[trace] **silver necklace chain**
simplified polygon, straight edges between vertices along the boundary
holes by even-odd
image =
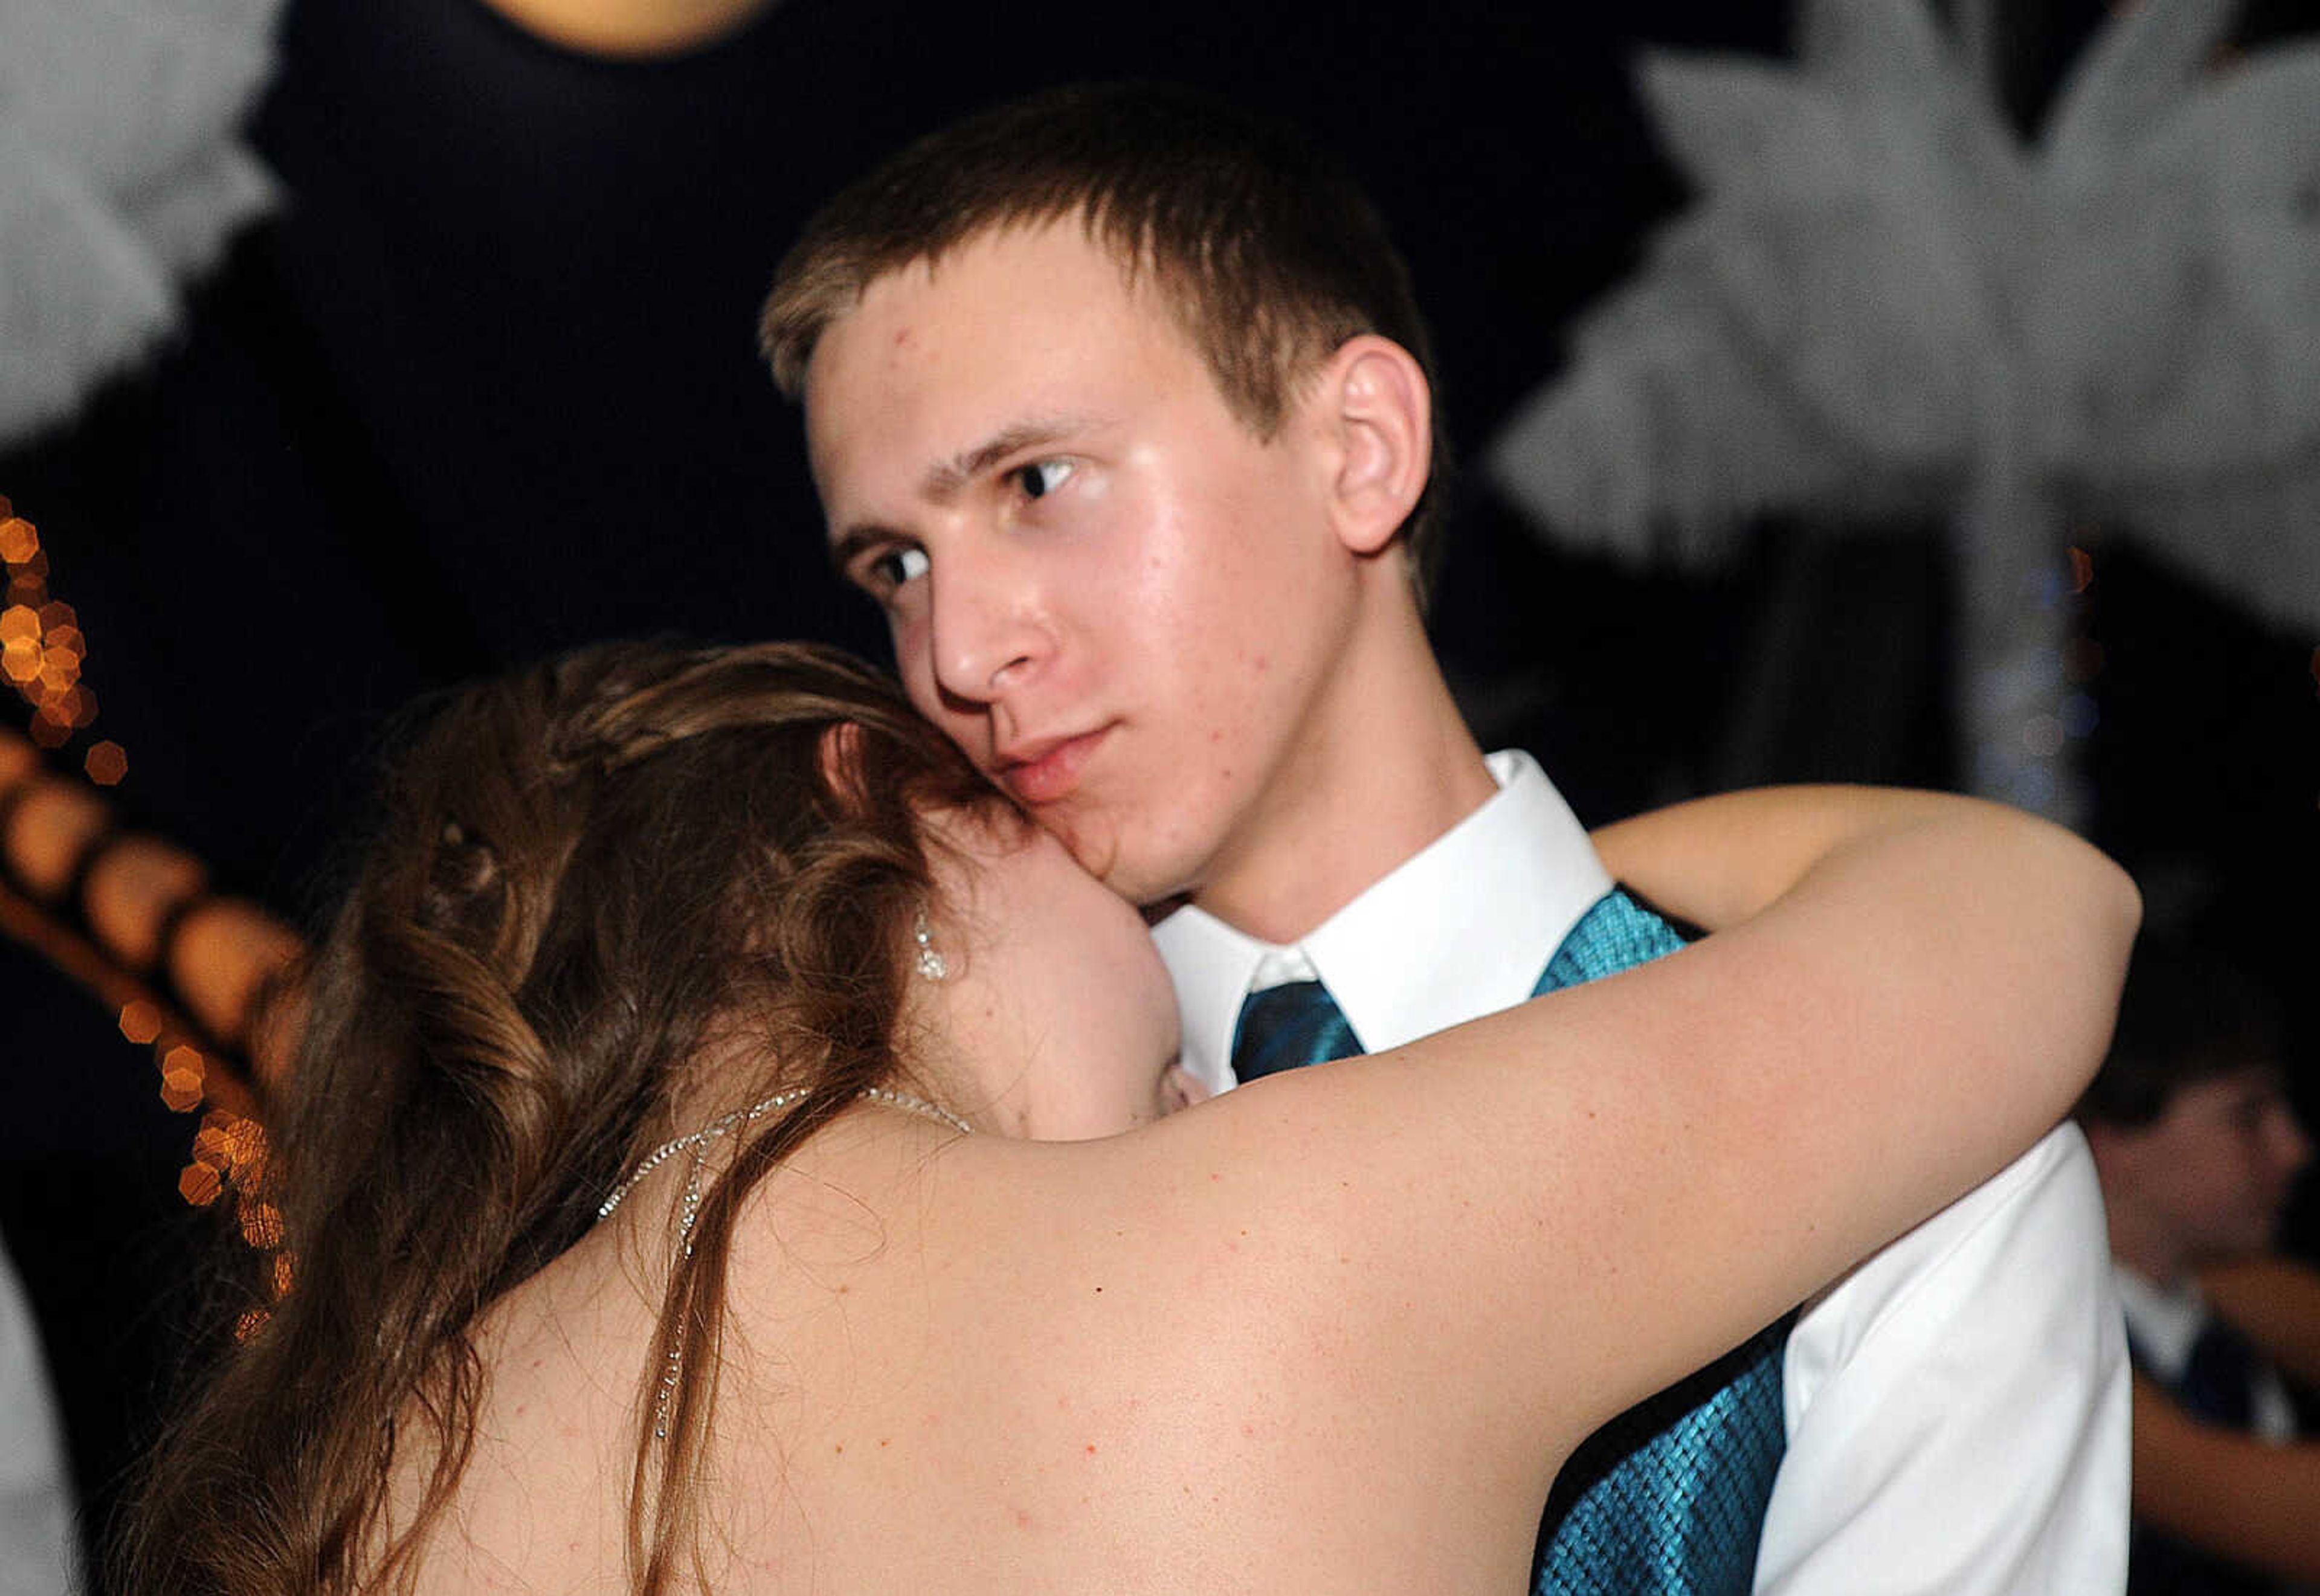
[[[724,1115],[696,1130],[674,1138],[655,1148],[612,1192],[598,1209],[600,1221],[610,1217],[636,1185],[665,1162],[687,1148],[696,1149],[688,1172],[679,1222],[679,1234],[684,1256],[693,1256],[692,1235],[702,1197],[701,1179],[709,1144],[735,1128],[802,1099],[808,1093],[793,1090],[776,1093]],[[972,1134],[972,1128],[956,1114],[924,1099],[882,1086],[864,1087],[856,1096],[943,1122],[963,1134]],[[654,1434],[666,1440],[667,1404],[680,1377],[683,1347],[681,1335],[670,1345],[656,1393]]]
[[[598,1211],[599,1220],[610,1218],[632,1189],[666,1160],[687,1148],[700,1147],[705,1156],[707,1145],[737,1127],[802,1099],[807,1093],[793,1090],[775,1093],[742,1109],[732,1111],[695,1130],[666,1142],[646,1156],[602,1202]],[[865,1087],[856,1096],[941,1121],[964,1134],[971,1133],[972,1127],[959,1116],[925,1099],[884,1087]],[[699,1193],[689,1183],[690,1202],[682,1224],[690,1256],[689,1238]]]

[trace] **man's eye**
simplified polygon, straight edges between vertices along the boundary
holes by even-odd
[[[875,585],[883,590],[894,589],[924,574],[931,567],[925,550],[913,547],[892,549],[875,556],[866,565],[865,569]]]
[[[1063,460],[1042,460],[1018,468],[1014,475],[1026,498],[1039,499],[1062,485],[1073,473],[1074,467],[1070,462]]]

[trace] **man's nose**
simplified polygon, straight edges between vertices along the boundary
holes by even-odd
[[[2283,1102],[2270,1118],[2270,1137],[2274,1157],[2283,1173],[2291,1175],[2300,1171],[2312,1160],[2313,1146],[2308,1134],[2292,1108]]]
[[[936,680],[945,693],[967,701],[988,703],[1029,680],[1053,651],[1056,633],[1035,575],[1022,559],[1006,551],[980,551],[942,562],[933,570],[931,643]]]

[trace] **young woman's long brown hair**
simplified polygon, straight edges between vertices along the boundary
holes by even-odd
[[[392,776],[385,828],[312,971],[308,1022],[286,1100],[276,1108],[266,1194],[282,1211],[296,1282],[277,1302],[248,1254],[235,1310],[270,1307],[262,1325],[231,1351],[156,1452],[117,1561],[124,1590],[341,1592],[407,1587],[413,1554],[450,1499],[473,1447],[485,1375],[472,1335],[486,1308],[575,1243],[635,1160],[674,1129],[689,1060],[733,1047],[763,1063],[755,1095],[802,1093],[786,1111],[755,1120],[705,1201],[666,1288],[656,1347],[685,1347],[659,1440],[650,1392],[666,1367],[657,1349],[642,1362],[629,1542],[637,1589],[659,1591],[679,1578],[699,1530],[693,1489],[711,1421],[732,1220],[748,1189],[865,1087],[893,1078],[911,921],[930,889],[917,809],[989,799],[972,770],[883,677],[834,652],[793,644],[708,650],[628,644],[599,648],[461,694],[439,713]],[[390,1477],[425,1481],[416,1509],[386,1514]]]

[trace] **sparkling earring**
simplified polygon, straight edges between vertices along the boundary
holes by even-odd
[[[933,946],[928,919],[924,909],[920,909],[915,917],[913,933],[918,950],[916,962],[918,973],[930,982],[942,982],[948,975],[947,962]]]

